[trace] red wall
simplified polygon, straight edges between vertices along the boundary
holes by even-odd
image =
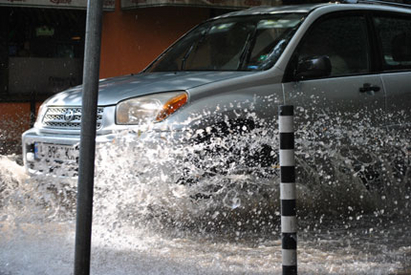
[[[0,103],[0,110],[0,140],[12,140],[19,139],[22,131],[28,128],[30,123],[29,115],[30,113],[30,103]]]
[[[30,103],[17,102],[13,103],[8,103],[2,102],[0,105],[0,154],[4,154],[17,153],[21,151],[21,134],[26,130],[30,128]],[[37,111],[41,103],[36,103],[36,109]]]

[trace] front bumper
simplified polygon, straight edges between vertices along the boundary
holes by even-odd
[[[27,173],[32,174],[49,174],[59,176],[77,176],[78,158],[69,160],[54,159],[40,154],[36,151],[39,144],[55,145],[70,149],[70,151],[76,151],[79,156],[80,139],[80,135],[56,133],[44,133],[35,128],[33,128],[23,133],[22,140],[23,162]],[[126,134],[135,141],[142,142],[149,144],[155,144],[159,142],[169,142],[181,144],[183,140],[186,140],[187,134],[179,131],[167,132],[154,132],[156,131],[146,132],[123,131],[118,133],[100,134],[96,134],[96,147],[99,147],[115,143],[120,139],[124,138]]]

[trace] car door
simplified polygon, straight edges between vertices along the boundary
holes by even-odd
[[[300,154],[299,162],[305,161],[307,165],[300,163],[304,167],[315,169],[314,173],[327,171],[334,175],[342,170],[356,173],[367,168],[365,164],[374,163],[370,156],[371,151],[374,146],[381,146],[378,139],[385,134],[386,114],[385,93],[380,75],[375,71],[375,67],[369,34],[369,21],[365,13],[357,12],[341,12],[327,15],[315,21],[302,38],[293,55],[286,70],[283,84],[285,103],[294,105],[296,109],[295,119],[298,129],[297,135]],[[323,180],[331,181],[331,176],[325,172]]]
[[[387,117],[388,133],[385,141],[387,149],[386,153],[387,173],[391,182],[391,188],[402,194],[407,193],[409,194],[411,190],[411,147],[410,143],[411,123],[411,13],[406,14],[394,13],[385,14],[381,13],[376,13],[373,17],[373,21],[377,36],[379,48],[381,49],[381,75],[387,95]]]
[[[385,14],[378,13],[373,16],[373,21],[381,51],[382,67],[382,79],[387,95],[387,109],[388,119],[387,123],[390,128],[400,128],[404,131],[409,129],[411,125],[411,14],[406,15],[397,13]]]

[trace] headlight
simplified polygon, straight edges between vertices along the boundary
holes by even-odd
[[[126,100],[118,104],[116,110],[116,124],[139,125],[162,121],[180,108],[186,103],[187,103],[188,97],[187,93],[183,92],[171,92],[167,93],[156,94]]]

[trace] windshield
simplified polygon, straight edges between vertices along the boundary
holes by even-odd
[[[297,28],[302,20],[305,14],[297,14],[283,14],[224,18],[206,22],[195,28],[171,47],[147,68],[147,72],[182,71],[236,71],[263,70],[272,66],[277,61]]]

